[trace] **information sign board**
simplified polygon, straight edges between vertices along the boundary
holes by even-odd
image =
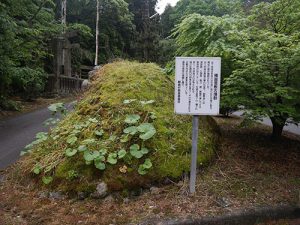
[[[221,58],[217,57],[176,57],[175,82],[175,113],[179,114],[200,115],[219,115],[220,99],[220,90],[221,68]]]

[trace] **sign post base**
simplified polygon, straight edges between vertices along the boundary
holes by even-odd
[[[190,193],[193,194],[195,193],[196,179],[197,161],[197,153],[198,141],[199,123],[199,117],[198,115],[194,115],[193,117],[192,126],[192,147],[191,162],[190,181]]]

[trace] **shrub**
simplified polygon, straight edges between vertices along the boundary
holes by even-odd
[[[16,92],[21,95],[23,99],[28,100],[32,100],[40,95],[40,93],[44,90],[45,80],[46,77],[43,71],[39,69],[33,69],[26,67],[22,67],[24,68],[16,68],[13,70],[12,83],[12,89]]]

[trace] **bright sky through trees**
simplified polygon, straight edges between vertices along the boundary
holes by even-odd
[[[161,13],[159,14],[163,13],[164,10],[166,5],[168,4],[172,4],[170,5],[175,6],[176,4],[179,0],[159,0],[156,7],[157,12]]]

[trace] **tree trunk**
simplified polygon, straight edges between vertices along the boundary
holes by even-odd
[[[66,24],[66,14],[67,0],[62,0],[61,5],[61,24],[65,26]],[[63,27],[63,28],[65,32],[65,27]]]
[[[65,36],[66,28],[66,18],[67,8],[66,10],[67,4],[67,0],[62,0],[61,3],[61,23],[63,26],[63,28],[62,35]],[[66,56],[65,50],[63,45],[62,50],[62,65],[65,66],[65,54]],[[65,73],[64,75],[66,75]]]
[[[273,127],[272,134],[272,138],[275,139],[280,139],[280,138],[282,134],[283,128],[285,125],[286,119],[284,119],[280,117],[273,117],[269,118],[271,119]]]
[[[96,44],[95,49],[96,47],[95,52],[95,61],[94,63],[96,67],[98,64],[98,56],[99,42],[99,38],[98,40],[99,34],[99,0],[97,0],[97,7],[96,11],[97,9],[96,16]]]
[[[150,11],[149,0],[145,0],[144,5],[142,11],[143,30],[142,34],[143,36],[143,55],[144,61],[148,62],[149,60],[149,45],[150,25]]]

